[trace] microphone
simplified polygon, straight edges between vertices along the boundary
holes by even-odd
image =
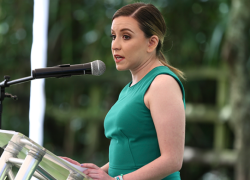
[[[99,76],[103,74],[105,72],[106,68],[105,64],[100,60],[96,60],[94,61],[89,63],[73,65],[67,64],[60,65],[52,67],[43,68],[32,70],[32,74],[34,79],[45,78],[55,77],[58,78],[65,77],[69,77],[73,75],[80,75],[89,74],[97,76]]]

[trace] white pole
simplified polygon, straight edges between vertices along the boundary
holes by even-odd
[[[34,0],[34,7],[33,11],[34,16],[33,19],[33,40],[31,52],[31,70],[38,68],[42,68],[46,67],[47,61],[47,40],[48,22],[48,18],[49,0]],[[30,98],[29,123],[30,121],[29,130],[29,137],[34,141],[42,146],[43,144],[43,129],[45,106],[44,79],[35,80],[31,81]],[[32,177],[31,180],[36,180],[37,178]]]
[[[49,0],[34,0],[34,10],[33,15],[34,13],[33,26],[33,40],[31,52],[31,70],[38,68],[42,68],[46,67],[47,55],[47,38],[48,24]],[[43,144],[43,125],[44,121],[45,103],[44,83],[44,79],[35,80],[31,81],[30,98],[29,123],[30,121],[29,132],[29,136],[32,140],[41,145]]]

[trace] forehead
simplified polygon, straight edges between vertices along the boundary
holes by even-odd
[[[138,23],[134,18],[130,17],[120,16],[122,17],[118,17],[113,20],[111,27],[111,31],[119,31],[123,29],[131,29],[132,31],[136,31],[140,30]]]

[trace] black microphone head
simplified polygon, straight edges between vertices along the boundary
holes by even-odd
[[[100,60],[96,60],[92,62],[91,61],[91,65],[92,75],[98,76],[102,75],[105,71],[106,70],[106,66],[105,66],[104,62],[103,62]]]

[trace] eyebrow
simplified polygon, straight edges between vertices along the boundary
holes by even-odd
[[[127,28],[124,28],[120,30],[121,32],[124,31],[129,31],[133,33],[135,33],[133,31]],[[111,29],[111,32],[115,31]]]

